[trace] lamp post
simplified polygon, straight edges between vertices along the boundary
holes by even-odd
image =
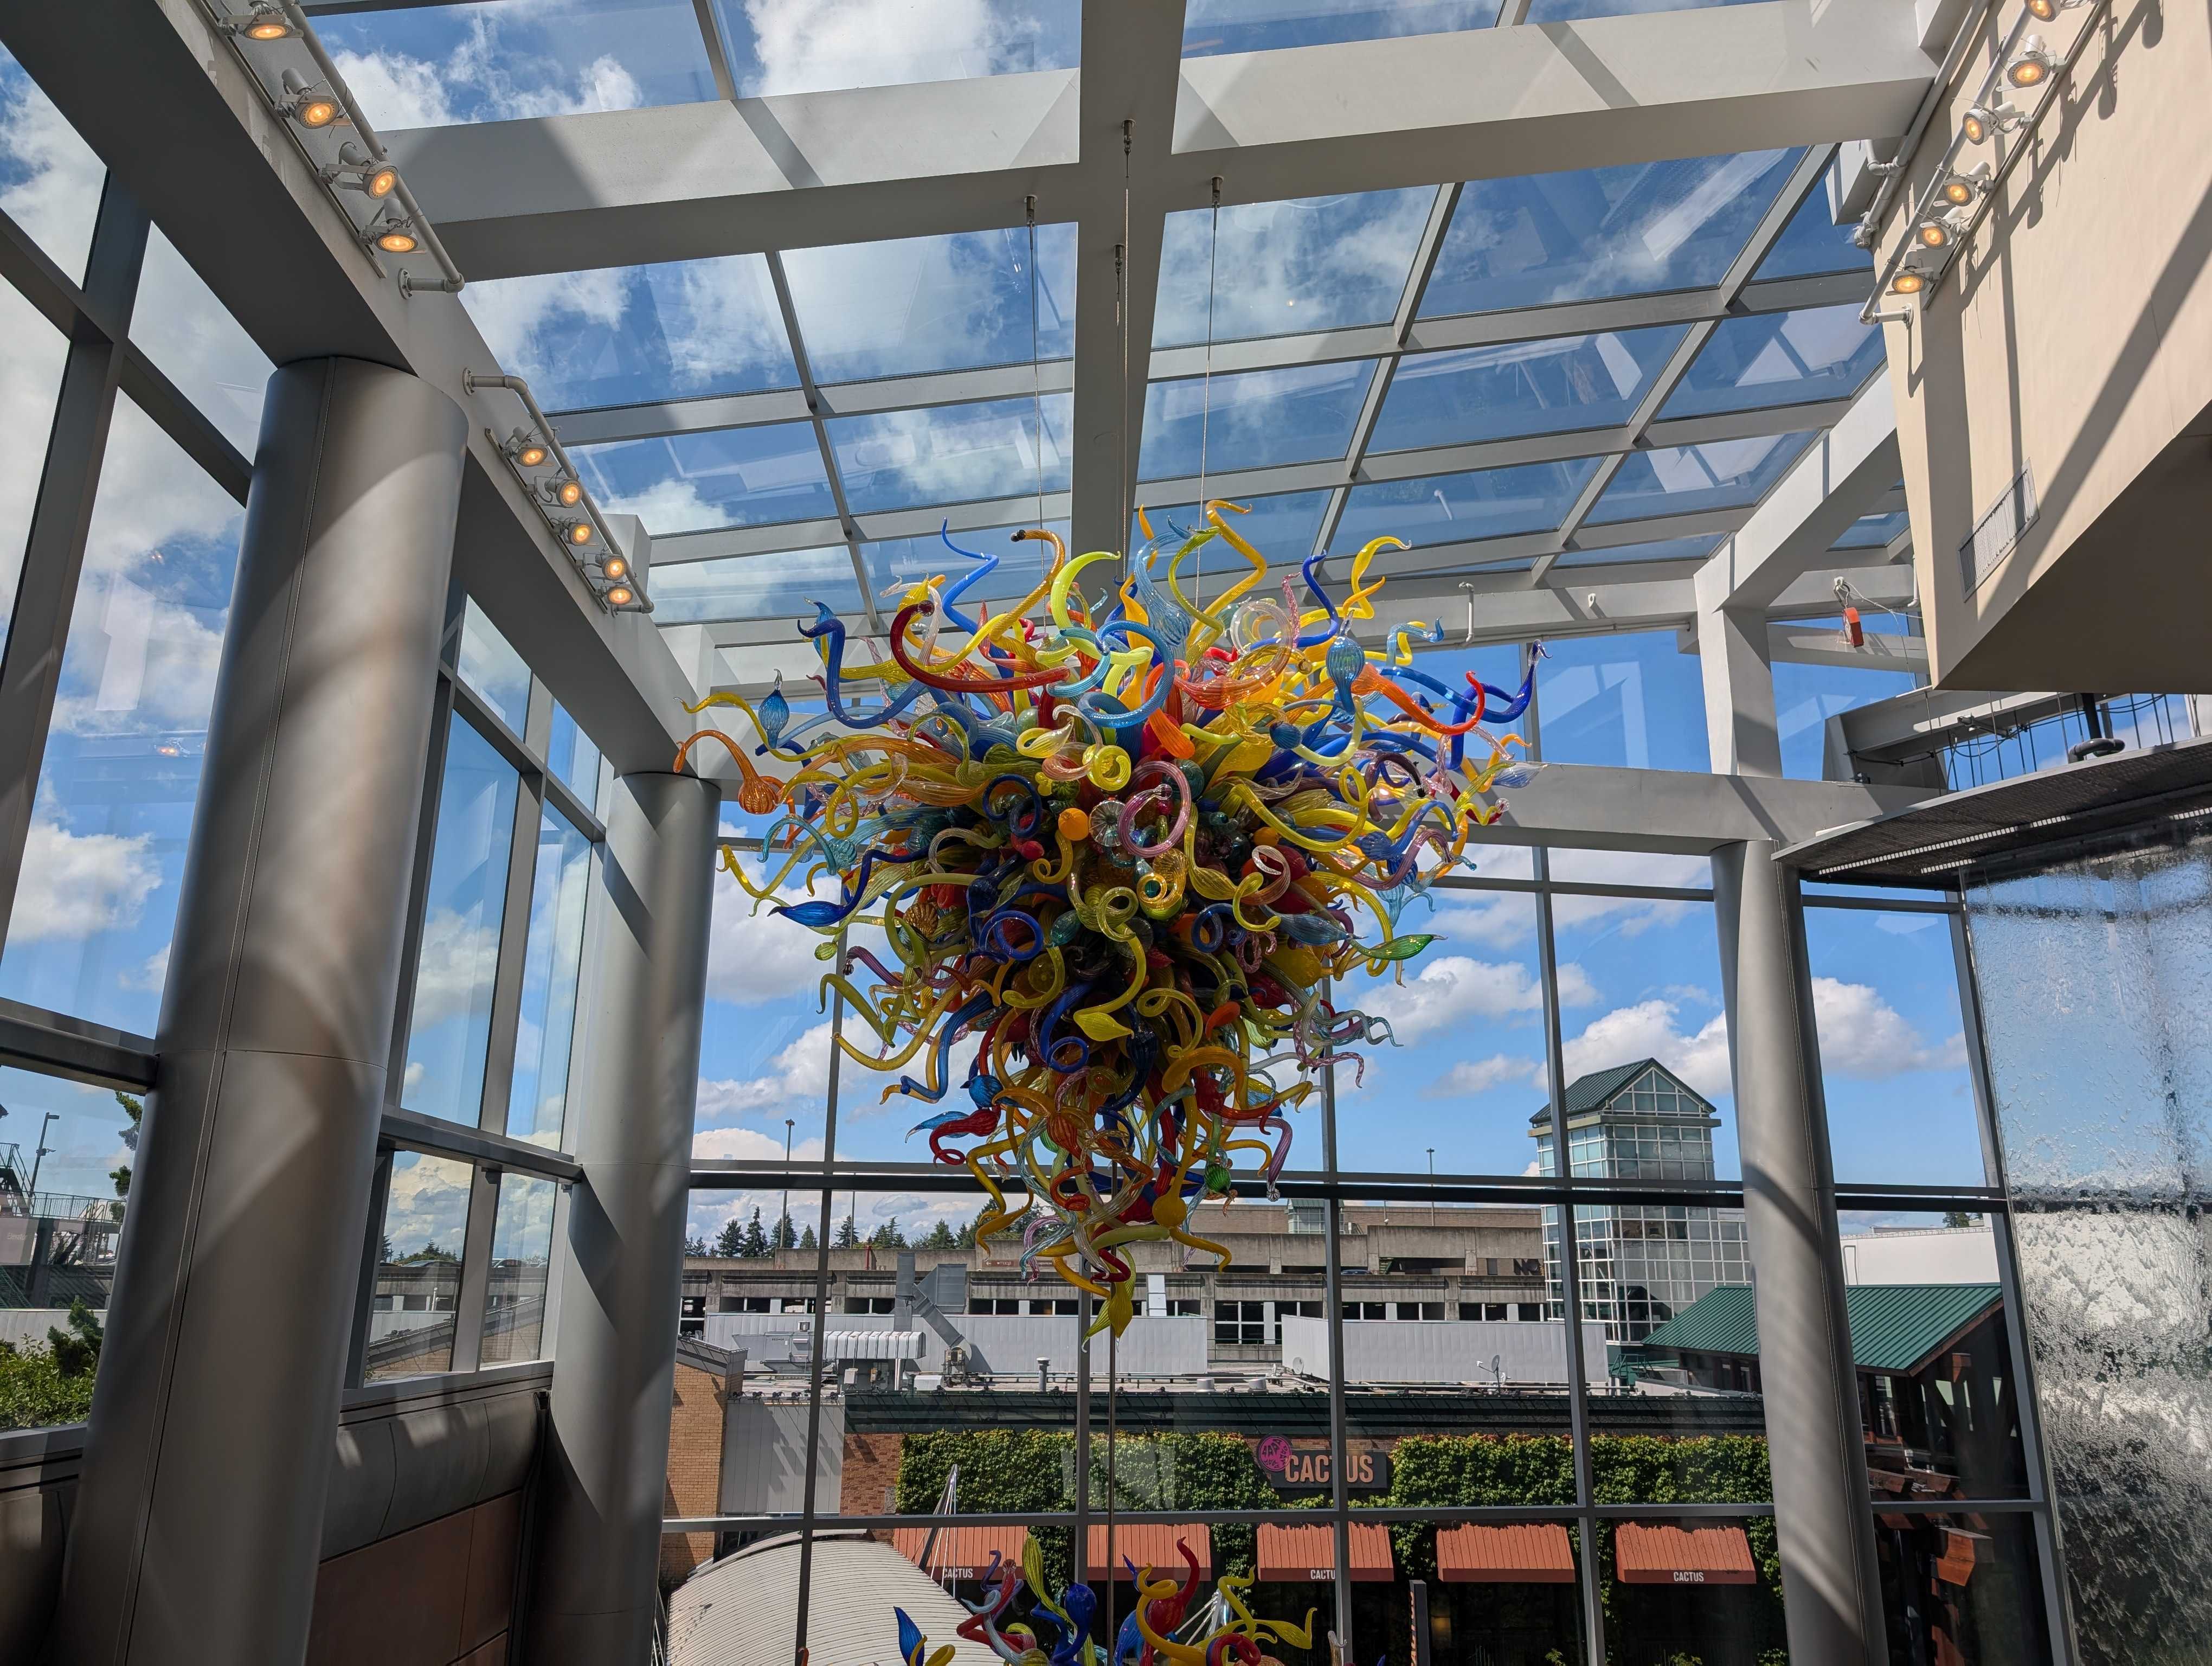
[[[776,1235],[778,1251],[789,1246],[789,1242],[794,1235],[791,1232],[788,1209],[788,1169],[790,1159],[794,1118],[787,1117],[786,1172],[781,1208]]]
[[[40,1169],[44,1155],[51,1154],[52,1148],[46,1146],[45,1140],[52,1122],[58,1120],[58,1113],[48,1112],[45,1116],[38,1141],[34,1152],[33,1164],[29,1187],[29,1199],[34,1200],[38,1191],[38,1180]]]
[[[1435,1205],[1433,1187],[1434,1175],[1434,1147],[1425,1148],[1428,1160],[1428,1170],[1431,1184],[1431,1213],[1432,1228],[1436,1225]]]

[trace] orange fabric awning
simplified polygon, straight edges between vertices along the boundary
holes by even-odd
[[[1198,1563],[1200,1581],[1212,1579],[1210,1530],[1203,1524],[1116,1523],[1114,1529],[1112,1566],[1108,1569],[1108,1531],[1103,1523],[1092,1523],[1088,1531],[1087,1579],[1129,1579],[1128,1564],[1140,1571],[1150,1566],[1156,1578],[1174,1578],[1179,1584],[1188,1572],[1176,1543],[1186,1543]]]
[[[1565,1526],[1559,1523],[1495,1525],[1468,1523],[1442,1529],[1437,1533],[1436,1550],[1439,1579],[1446,1583],[1573,1584],[1577,1577],[1573,1551]]]
[[[1020,1568],[1027,1541],[1027,1529],[1018,1526],[978,1526],[939,1528],[927,1565],[922,1560],[931,1530],[926,1528],[903,1528],[894,1530],[893,1543],[898,1552],[934,1578],[980,1581],[988,1574],[994,1551],[1002,1559],[1001,1567]]]
[[[1733,1526],[1686,1528],[1627,1523],[1616,1529],[1615,1556],[1620,1579],[1627,1584],[1753,1584],[1759,1577],[1743,1529]]]
[[[1257,1532],[1257,1579],[1286,1583],[1316,1583],[1334,1580],[1335,1572],[1335,1541],[1333,1526],[1281,1526],[1262,1523]],[[1352,1582],[1389,1582],[1395,1575],[1389,1532],[1382,1525],[1355,1523],[1349,1528]]]

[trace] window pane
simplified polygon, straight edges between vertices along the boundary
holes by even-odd
[[[1062,393],[1043,398],[1044,453],[1040,465],[1036,404],[1025,398],[836,418],[826,423],[851,508],[857,513],[1065,490],[1069,483],[1068,425],[1072,418],[1072,396]]]
[[[1463,190],[1420,310],[1424,317],[1491,311],[1644,292],[1699,288],[1717,283],[1739,253],[1796,160],[1796,152],[1764,151],[1468,183]]]
[[[817,600],[842,614],[859,614],[864,605],[848,548],[842,544],[822,548],[654,566],[650,580],[657,623],[667,625],[787,617],[813,622]],[[941,561],[932,571],[944,571]]]
[[[1431,186],[1237,205],[1219,210],[1218,249],[1213,242],[1212,210],[1201,209],[1170,214],[1165,222],[1153,345],[1160,347],[1283,335],[1381,322],[1392,318],[1410,277],[1413,258],[1436,192]]]
[[[1598,465],[1593,458],[1354,486],[1330,548],[1348,553],[1376,536],[1395,535],[1415,545],[1456,543],[1557,528]]]
[[[1834,1169],[1838,1181],[1903,1184],[1982,1186],[1988,1183],[1966,1050],[1949,919],[1942,915],[1808,907],[1806,933]]]
[[[314,26],[374,124],[382,129],[404,129],[712,100],[717,92],[690,0],[545,0],[518,9],[502,3],[408,7],[353,15],[319,15]]]
[[[1182,53],[1186,58],[1489,27],[1497,21],[1500,0],[1396,0],[1379,4],[1374,0],[1188,0]]]
[[[710,528],[834,517],[836,509],[811,424],[790,423],[693,433],[577,448],[571,454],[585,483],[605,511],[636,514],[655,537]],[[659,571],[653,577],[654,601],[659,604]]]
[[[155,1030],[215,683],[234,582],[242,511],[127,398],[118,398],[4,954],[0,959],[0,994],[148,1035]]]
[[[1331,493],[1327,488],[1304,492],[1249,497],[1237,501],[1249,512],[1240,515],[1224,511],[1224,520],[1273,566],[1300,563],[1311,554]],[[1143,506],[1158,548],[1165,552],[1152,570],[1164,581],[1170,558],[1186,534],[1200,524],[1195,503]],[[1243,575],[1249,570],[1248,563],[1217,539],[1202,547],[1182,564],[1186,593],[1197,594],[1187,575],[1198,575],[1212,590],[1221,588],[1225,575]],[[1141,546],[1148,536],[1141,524],[1132,521],[1132,548]]]
[[[528,666],[471,599],[465,601],[457,656],[457,669],[459,678],[484,700],[517,736],[525,733],[532,680]]]
[[[1668,325],[1408,356],[1401,361],[1381,413],[1370,450],[1387,452],[1625,423],[1658,368],[1685,333],[1682,326]]]
[[[1697,656],[1680,653],[1672,630],[1568,638],[1547,644],[1547,657],[1538,665],[1536,700],[1542,757],[1549,762],[1702,771],[1709,769],[1700,666]]]
[[[973,78],[1073,67],[1080,61],[1079,0],[981,0],[962,4],[939,0],[842,15],[828,22],[822,13],[746,0],[714,0],[714,9],[740,94],[754,96]]]
[[[404,1151],[393,1154],[365,1359],[364,1380],[368,1383],[442,1372],[450,1370],[474,1170],[465,1161]]]
[[[517,775],[468,722],[457,717],[450,727],[431,860],[401,1101],[409,1109],[473,1125],[478,1119],[519,784]]]
[[[1524,21],[1529,23],[1560,22],[1603,16],[1699,9],[1710,7],[1756,3],[1756,0],[1534,0]]]
[[[556,1149],[562,1145],[592,854],[591,842],[558,813],[549,810],[542,814],[520,995],[520,1016],[506,1131],[515,1139]]]
[[[1884,353],[1881,334],[1860,321],[1858,305],[1849,305],[1729,319],[1722,322],[1660,412],[1661,421],[1850,397],[1882,365]]]
[[[249,461],[255,456],[266,383],[274,368],[269,359],[157,228],[150,232],[131,329],[133,340]]]
[[[1837,223],[1831,212],[1829,191],[1825,179],[1815,183],[1785,228],[1784,233],[1754,273],[1753,282],[1836,272],[1866,271],[1871,283],[1873,257],[1870,250],[1858,246],[1852,238],[1856,222]]]
[[[0,641],[10,616],[67,355],[67,341],[10,284],[0,284],[0,338],[8,344],[0,357],[0,430],[15,437],[15,442],[0,448]]]
[[[814,378],[820,383],[904,375],[977,366],[1067,359],[1073,353],[1076,228],[1057,223],[1037,228],[1036,319],[1033,342],[1028,229],[1023,228],[791,251],[782,257]]]
[[[1859,707],[1912,691],[1918,680],[1911,671],[1888,671],[1838,665],[1812,665],[1778,660],[1771,666],[1784,775],[1818,780],[1825,775],[1827,720]],[[1806,621],[1792,628],[1813,635],[1825,626],[1841,631],[1841,619]],[[1899,621],[1878,614],[1864,622],[1869,635]]]
[[[4,47],[0,47],[0,207],[73,279],[83,277],[105,176],[104,165]]]
[[[1592,524],[1741,508],[1757,502],[1816,435],[1809,432],[1634,452],[1626,459],[1589,517]]]
[[[590,808],[597,812],[601,763],[601,752],[557,700],[553,702],[546,757],[547,767]]]
[[[1401,979],[1354,977],[1336,986],[1333,998],[1340,1010],[1358,1009],[1389,1022],[1395,1044],[1364,1049],[1364,1068],[1338,1068],[1335,1083],[1339,1164],[1349,1170],[1522,1175],[1537,1157],[1528,1116],[1544,1102],[1546,1082],[1543,994],[1537,965],[1535,898],[1522,892],[1433,891],[1407,909],[1398,925],[1401,933],[1437,933],[1443,939],[1407,966]],[[1300,1117],[1291,1166],[1319,1166],[1319,1128]]]
[[[1966,1666],[2038,1666],[2051,1658],[2033,1517],[2021,1513],[1901,1514],[1877,1510],[1875,1538],[1888,1626],[1888,1657],[1894,1666],[1940,1659]]]
[[[462,291],[462,300],[501,365],[529,380],[542,406],[549,410],[684,398],[796,386],[797,377],[763,256],[747,255],[475,282]]]
[[[1152,383],[1147,389],[1139,475],[1144,479],[1196,477],[1202,460],[1207,471],[1342,458],[1349,448],[1353,424],[1375,370],[1371,362],[1350,362]]]
[[[553,1182],[509,1172],[500,1177],[480,1357],[483,1365],[526,1361],[541,1357],[556,1189]]]
[[[814,951],[825,939],[769,911],[776,903],[802,900],[801,875],[818,858],[808,846],[798,854],[796,867],[785,871],[792,854],[739,857],[753,885],[777,893],[761,906],[723,869],[715,873],[694,1156],[711,1159],[782,1159],[788,1134],[793,1158],[818,1162],[822,1158],[833,1023],[827,1000],[817,996],[820,978],[831,969]],[[842,1068],[852,1120],[879,1132],[897,1113],[875,1104],[878,1091],[859,1092],[853,1085],[854,1067],[848,1059]],[[873,1035],[855,1022],[855,1041],[873,1042]],[[895,1143],[912,1119],[888,1136]]]
[[[91,1343],[106,1320],[137,1137],[137,1097],[0,1066],[0,1431],[79,1422],[88,1416],[98,1356]],[[57,1312],[81,1301],[91,1313],[86,1320],[57,1322]]]
[[[910,587],[933,575],[945,575],[950,587],[978,570],[982,563],[969,556],[993,559],[997,562],[954,599],[955,605],[972,613],[980,602],[1015,600],[1027,595],[1042,576],[1050,552],[1043,540],[1015,539],[1016,533],[1031,529],[1031,524],[951,532],[950,548],[940,533],[876,541],[861,546],[869,582],[880,599],[895,587]],[[1069,522],[1063,518],[1045,524],[1064,541],[1070,536]],[[823,597],[836,605],[836,599],[824,592]]]

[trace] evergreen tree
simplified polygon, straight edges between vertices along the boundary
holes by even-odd
[[[1981,1219],[1980,1215],[1960,1212],[1954,1211],[1946,1213],[1943,1216],[1943,1224],[1947,1228],[1959,1229],[1970,1227],[1978,1225]]]
[[[792,1217],[786,1212],[781,1216],[774,1235],[774,1248],[778,1250],[790,1250],[796,1245],[797,1241]]]
[[[849,1213],[837,1226],[833,1241],[834,1247],[839,1249],[848,1249],[858,1247],[860,1243],[854,1218]]]
[[[757,1206],[744,1230],[739,1255],[745,1259],[763,1259],[769,1253],[767,1235],[762,1223],[761,1212]]]
[[[696,1233],[687,1233],[684,1243],[684,1253],[687,1258],[703,1258],[708,1253],[708,1246],[704,1239]]]
[[[932,1250],[950,1250],[958,1247],[951,1229],[941,1218],[933,1225],[931,1231],[920,1243],[917,1247]]]
[[[798,1248],[803,1250],[818,1250],[818,1243],[814,1228],[810,1223],[802,1229]]]
[[[714,1255],[725,1258],[738,1258],[743,1255],[743,1231],[738,1220],[733,1216],[724,1224],[714,1246]]]
[[[129,1120],[129,1127],[122,1131],[121,1137],[125,1148],[136,1152],[144,1104],[141,1097],[118,1091],[114,1097]],[[132,1166],[126,1163],[111,1171],[110,1177],[118,1201],[127,1197],[132,1177]],[[123,1217],[119,1202],[110,1209],[113,1218],[118,1220]]]
[[[958,1230],[954,1239],[955,1246],[960,1248],[972,1248],[976,1241],[976,1228],[993,1207],[987,1202],[972,1220],[963,1224]]]
[[[870,1236],[868,1242],[871,1246],[878,1248],[899,1249],[909,1247],[899,1227],[897,1218],[893,1216]]]

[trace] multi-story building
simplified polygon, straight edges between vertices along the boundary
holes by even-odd
[[[1652,1330],[1717,1286],[1752,1282],[1742,1211],[1686,1206],[1604,1203],[1578,1207],[1576,1227],[1583,1316],[1603,1322],[1609,1344],[1638,1344]],[[1564,1097],[1569,1171],[1573,1177],[1642,1181],[1711,1181],[1716,1177],[1711,1132],[1721,1122],[1716,1108],[1656,1060],[1647,1058],[1583,1076],[1568,1085]],[[1559,1211],[1543,1210],[1543,1250],[1551,1313],[1565,1313]],[[1553,1172],[1556,1144],[1547,1105],[1529,1119],[1542,1170]]]

